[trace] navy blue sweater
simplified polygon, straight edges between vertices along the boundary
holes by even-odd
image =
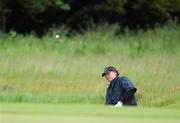
[[[109,104],[114,105],[119,101],[120,101],[124,104],[122,105],[137,105],[137,103],[136,99],[134,95],[137,89],[135,87],[131,81],[126,77],[117,77],[113,79],[110,83],[107,89],[106,93],[106,97],[105,104]]]

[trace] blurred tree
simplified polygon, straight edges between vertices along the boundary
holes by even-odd
[[[179,23],[180,15],[180,0],[12,0],[0,0],[0,31],[9,30],[13,29],[21,33],[28,33],[34,31],[41,35],[47,30],[54,25],[62,25],[64,24],[72,29],[78,30],[87,28],[89,22],[99,23],[103,22],[114,23],[118,23],[122,26],[124,25],[129,27],[133,29],[142,28],[146,28],[153,27],[157,22],[162,24],[168,21],[168,20],[176,18]]]
[[[41,25],[45,19],[40,17],[38,17],[38,15],[43,13],[49,8],[53,8],[59,10],[65,11],[70,10],[70,6],[63,1],[65,0],[12,0],[0,0],[0,18],[1,28],[0,30],[5,30],[5,26],[6,27],[10,30],[11,29],[13,29],[19,32],[29,32],[33,30],[38,31],[39,31],[38,29],[39,25]]]
[[[5,0],[0,0],[0,33],[5,31],[6,29],[6,15],[8,11],[8,9],[6,9],[6,5]]]
[[[47,7],[52,7],[64,10],[69,10],[70,8],[71,7],[67,4],[63,2],[65,1],[61,0],[16,0],[29,12],[27,13],[34,14],[41,13],[45,11]]]
[[[174,14],[172,13],[180,12],[180,0],[128,0],[127,4],[125,5],[126,13],[125,17],[127,24],[128,25],[133,28],[136,27],[148,27],[153,25],[157,23],[162,23],[166,22],[170,19],[172,19],[176,16],[178,19],[180,16],[180,15],[176,14]]]
[[[122,18],[123,16],[126,12],[123,6],[126,4],[127,0],[89,0],[91,1],[85,0],[67,0],[67,2],[70,6],[71,7],[71,11],[69,11],[68,16],[66,23],[71,27],[78,30],[82,28],[86,28],[89,22],[101,23],[102,22],[116,23],[119,21],[123,20]]]

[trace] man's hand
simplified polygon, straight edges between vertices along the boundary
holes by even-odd
[[[122,107],[123,105],[124,104],[120,101],[118,101],[116,105],[113,106],[116,107]]]

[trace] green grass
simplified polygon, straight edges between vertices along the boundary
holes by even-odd
[[[15,123],[24,122],[29,123],[33,122],[56,123],[62,122],[61,123],[73,122],[82,123],[86,122],[89,123],[93,122],[96,123],[102,122],[104,123],[115,122],[124,123],[122,122],[131,123],[131,122],[138,123],[152,123],[150,122],[157,123],[178,123],[180,120],[180,110],[176,109],[154,108],[147,108],[143,107],[139,108],[126,107],[120,108],[116,108],[108,106],[87,104],[55,104],[57,105],[49,104],[28,104],[20,103],[22,104],[16,103],[1,103],[0,106],[0,114],[1,122],[4,123]]]
[[[131,79],[138,89],[137,96],[139,106],[167,107],[180,108],[180,61],[180,47],[179,43],[180,33],[180,27],[175,25],[170,25],[145,32],[140,31],[136,33],[129,32],[123,35],[115,35],[116,27],[109,27],[106,25],[103,27],[97,27],[96,29],[69,37],[62,35],[60,39],[56,39],[54,35],[47,35],[39,39],[32,35],[24,36],[18,35],[14,32],[7,34],[1,35],[0,40],[0,102],[23,102],[46,103],[57,103],[102,104],[104,103],[105,90],[108,84],[105,79],[101,77],[101,73],[104,67],[111,65],[115,66],[119,70],[121,75],[127,76]]]

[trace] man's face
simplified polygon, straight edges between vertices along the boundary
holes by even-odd
[[[113,71],[110,72],[106,74],[105,73],[105,77],[109,82],[114,79],[117,75],[117,73]]]

